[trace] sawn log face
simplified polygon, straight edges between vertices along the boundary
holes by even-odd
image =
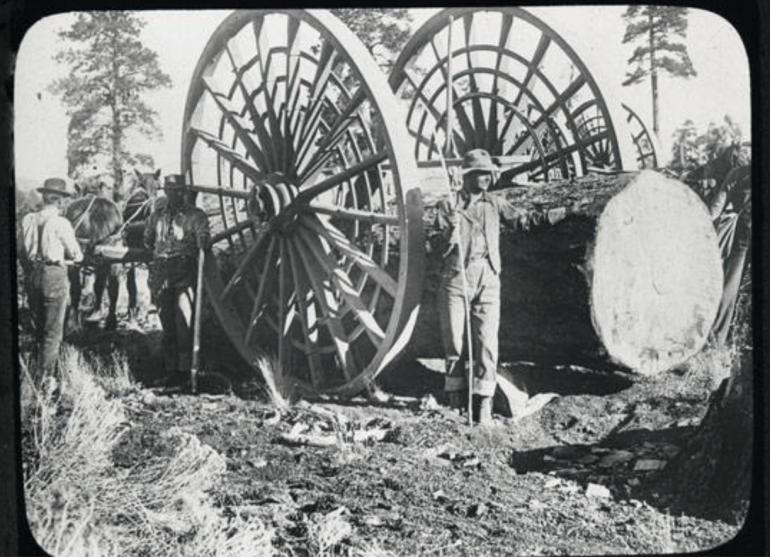
[[[568,206],[574,211],[560,223],[523,232],[501,231],[502,287],[500,340],[500,360],[621,367],[644,373],[656,373],[686,359],[703,344],[710,325],[711,309],[717,306],[722,281],[716,241],[705,207],[684,185],[651,171],[605,176],[592,175],[571,181],[510,187],[496,192],[528,211]],[[413,354],[424,357],[442,357],[436,297],[441,271],[440,255],[430,253],[420,316],[411,344]],[[663,298],[647,284],[673,264],[686,270],[692,264],[691,272],[681,273]],[[618,253],[617,262],[603,257],[600,283],[595,282],[594,254],[600,219],[603,224],[602,242]],[[425,225],[429,228],[435,215],[436,199],[426,200]],[[604,210],[612,199],[624,199],[611,205],[639,215],[628,219],[614,209]],[[614,307],[591,308],[596,301],[618,305]],[[627,290],[627,298],[650,296],[649,307],[643,298],[623,302]],[[631,315],[627,312],[634,307],[643,308]],[[671,342],[671,334],[683,337]],[[596,325],[597,314],[605,321]],[[625,352],[614,349],[621,344]],[[694,286],[702,282],[709,287]]]

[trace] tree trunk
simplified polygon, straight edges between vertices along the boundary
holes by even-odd
[[[660,494],[660,502],[671,506],[674,513],[682,512],[690,515],[739,523],[743,520],[748,507],[752,485],[753,445],[753,388],[754,372],[751,351],[747,349],[735,359],[732,375],[724,381],[713,395],[708,411],[697,431],[678,455],[647,488]]]
[[[501,234],[502,282],[500,341],[500,359],[599,366],[617,364],[641,373],[652,374],[676,366],[703,347],[721,296],[722,269],[716,236],[705,206],[687,186],[652,171],[606,176],[592,175],[584,178],[509,188],[496,192],[520,208],[531,211],[578,204],[579,210],[556,225],[518,232],[504,229]],[[421,314],[410,346],[416,357],[442,357],[436,296],[441,278],[441,259],[437,254],[429,254]],[[426,199],[426,220],[431,221],[436,211]]]
[[[650,62],[650,69],[653,116],[653,131],[656,137],[659,138],[659,124],[658,101],[658,90],[657,69],[655,57],[654,26],[654,18],[650,14],[649,19],[650,28],[649,28]]]
[[[117,43],[117,36],[113,33],[112,81],[113,79],[111,103],[112,129],[112,164],[114,187],[116,191],[122,191],[122,173],[121,162],[122,140],[122,130],[120,124],[120,109],[118,101],[119,87],[119,67],[117,63],[119,53]]]

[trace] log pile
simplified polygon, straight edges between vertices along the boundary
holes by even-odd
[[[495,192],[528,211],[570,206],[578,210],[556,225],[523,232],[501,230],[502,292],[500,339],[500,360],[624,367],[643,374],[653,374],[674,367],[701,349],[707,338],[721,294],[722,270],[717,241],[707,210],[696,194],[683,184],[651,171],[602,176],[598,175],[545,184],[519,184]],[[436,298],[441,269],[440,255],[429,253],[422,309],[411,347],[415,356],[438,357],[442,355]],[[426,202],[425,221],[427,227],[432,223],[438,198],[428,198]]]

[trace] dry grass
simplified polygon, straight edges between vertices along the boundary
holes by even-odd
[[[354,530],[347,518],[349,512],[344,506],[325,514],[316,514],[305,518],[305,526],[307,533],[307,549],[311,555],[318,557],[328,557],[343,554],[342,543],[349,539]]]
[[[22,413],[24,445],[26,510],[31,531],[42,548],[53,555],[272,555],[273,530],[254,518],[224,518],[207,493],[225,470],[225,462],[220,455],[193,436],[173,427],[162,438],[168,449],[128,471],[114,468],[111,455],[124,430],[131,427],[120,399],[109,395],[135,389],[125,359],[115,356],[108,362],[84,358],[76,349],[64,347],[59,382],[48,376],[33,382],[33,374],[22,360]]]

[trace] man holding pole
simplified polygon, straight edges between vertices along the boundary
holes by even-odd
[[[54,371],[58,359],[69,295],[69,283],[67,265],[82,261],[83,256],[72,225],[63,215],[66,199],[72,195],[66,188],[66,182],[59,178],[48,178],[38,190],[43,196],[43,205],[40,211],[26,215],[22,221],[23,240],[21,257],[25,271],[25,285],[31,310],[35,320],[40,370],[44,375]]]
[[[163,333],[163,351],[166,376],[159,382],[167,385],[182,384],[190,374],[192,351],[192,326],[194,315],[198,252],[202,249],[208,249],[210,238],[209,220],[204,211],[195,206],[195,192],[186,190],[182,175],[172,174],[165,177],[164,184],[166,203],[158,203],[156,209],[147,220],[144,233],[144,245],[154,253],[148,281],[154,304],[158,307]]]
[[[444,259],[439,296],[439,315],[446,362],[445,389],[450,407],[462,409],[467,396],[473,395],[478,424],[486,426],[492,424],[492,401],[497,384],[498,338],[500,316],[500,218],[513,228],[520,230],[543,224],[555,224],[566,216],[567,208],[560,208],[542,212],[522,212],[503,199],[488,193],[497,169],[488,152],[482,149],[474,149],[464,155],[462,165],[462,188],[454,200],[442,200],[438,207],[433,236]],[[472,377],[466,377],[460,361],[466,332],[469,338],[468,353],[472,355]]]

